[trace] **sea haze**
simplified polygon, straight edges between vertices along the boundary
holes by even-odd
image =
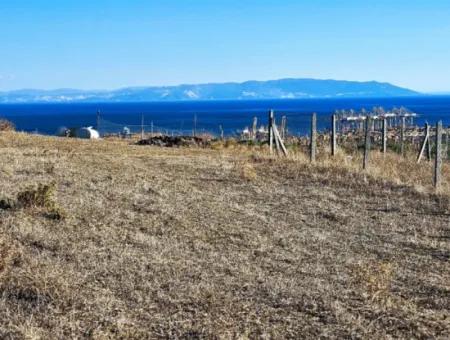
[[[386,109],[403,106],[419,114],[418,124],[422,124],[426,121],[433,124],[441,118],[446,126],[450,125],[450,96],[422,96],[416,97],[345,99],[307,99],[299,100],[201,101],[162,102],[144,103],[87,103],[65,104],[6,104],[0,105],[0,117],[7,118],[16,124],[18,130],[48,134],[52,135],[61,127],[96,126],[96,111],[101,111],[101,132],[120,132],[125,125],[139,132],[142,115],[148,132],[152,121],[155,130],[161,129],[165,132],[170,132],[187,134],[192,132],[195,116],[197,123],[197,130],[218,134],[220,124],[227,135],[231,135],[251,124],[253,117],[258,117],[259,124],[267,124],[267,113],[269,109],[274,109],[277,120],[283,115],[287,116],[289,132],[296,134],[308,134],[311,112],[318,112],[318,127],[324,129],[328,127],[330,115],[337,109],[352,109],[359,110],[363,108],[370,109],[375,106],[382,106]]]

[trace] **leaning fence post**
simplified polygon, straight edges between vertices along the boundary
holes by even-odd
[[[365,170],[368,168],[369,156],[371,144],[370,133],[370,120],[371,120],[370,116],[368,116],[366,117],[365,132],[365,145],[364,152],[363,169]]]
[[[337,143],[336,126],[336,114],[333,114],[332,117],[332,127],[331,146],[331,152],[332,156],[335,156],[336,154]]]
[[[268,131],[268,135],[269,141],[268,139],[270,152],[271,154],[273,151],[273,128],[274,112],[275,111],[271,110],[269,112],[269,120]]]
[[[382,126],[382,150],[383,154],[386,154],[387,150],[387,121],[386,117],[383,117]]]
[[[442,155],[442,121],[439,121],[436,126],[436,154],[434,172],[434,184],[435,188],[438,188],[440,184],[441,180]]]
[[[316,160],[316,150],[317,126],[317,117],[316,113],[314,113],[312,114],[311,123],[311,133],[310,152],[310,161],[313,162]]]
[[[420,163],[421,160],[424,152],[427,150],[427,156],[429,161],[430,157],[430,154],[429,156],[430,149],[429,145],[430,131],[428,123],[426,123],[425,126],[425,134],[422,145],[417,161],[417,163]]]

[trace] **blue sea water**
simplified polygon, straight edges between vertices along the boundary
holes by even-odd
[[[258,126],[267,124],[268,111],[274,108],[276,120],[280,120],[282,115],[287,116],[288,128],[290,133],[297,135],[307,134],[310,126],[310,114],[315,111],[318,115],[318,126],[320,130],[329,127],[330,115],[337,109],[350,109],[359,110],[363,108],[369,110],[375,106],[381,106],[387,109],[403,106],[420,115],[415,123],[422,124],[426,121],[433,124],[442,119],[444,126],[450,126],[450,96],[423,96],[419,97],[345,99],[261,100],[160,102],[146,103],[102,103],[52,104],[0,104],[0,118],[5,118],[12,121],[18,130],[54,135],[60,127],[67,127],[96,126],[97,117],[96,112],[100,110],[100,129],[102,133],[111,132],[119,132],[126,126],[135,131],[140,131],[141,119],[144,118],[145,131],[150,131],[152,122],[155,131],[180,134],[191,134],[196,120],[197,131],[219,134],[219,125],[221,125],[226,135],[233,135],[247,126],[251,126],[253,117],[258,117]]]

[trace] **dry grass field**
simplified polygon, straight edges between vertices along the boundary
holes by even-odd
[[[397,155],[372,155],[370,171],[360,171],[360,156],[339,154],[333,161],[320,152],[317,164],[311,165],[304,154],[298,152],[279,162],[262,148],[216,145],[212,148],[164,148],[131,145],[125,141],[87,141],[41,137],[4,131],[0,139],[0,339],[111,338],[221,338],[225,339],[282,338],[450,338],[450,173],[449,162],[443,168],[444,184],[437,194],[432,188],[432,166],[425,162],[416,167],[413,157],[401,160]]]

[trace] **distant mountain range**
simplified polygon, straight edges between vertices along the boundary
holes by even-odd
[[[294,79],[279,79],[281,80],[257,81],[249,81],[241,83],[218,83],[154,87],[133,87],[114,90],[80,90],[72,89],[40,90],[28,89],[5,92],[0,92],[0,103],[40,103],[95,102],[135,102],[158,101],[213,100],[276,99],[328,98],[385,97],[411,96],[421,94],[412,90],[395,86],[389,83],[344,81],[338,80]]]

